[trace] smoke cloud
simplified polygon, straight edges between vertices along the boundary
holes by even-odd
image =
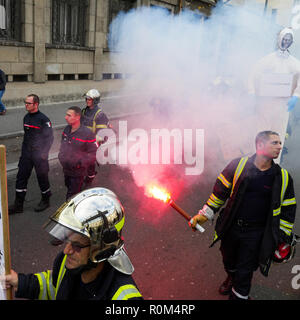
[[[206,175],[211,171],[214,180],[222,168],[232,159],[254,151],[254,141],[256,133],[251,129],[256,120],[251,108],[252,106],[247,94],[247,79],[252,66],[259,58],[275,49],[276,35],[280,27],[264,15],[261,7],[231,7],[223,6],[215,9],[209,19],[203,20],[192,12],[187,10],[177,15],[172,15],[165,9],[144,7],[119,14],[111,24],[109,41],[112,61],[116,69],[131,75],[124,85],[124,94],[135,92],[137,96],[131,98],[137,100],[140,111],[151,112],[143,117],[139,117],[136,124],[131,120],[131,128],[145,128],[149,130],[157,128],[200,129],[204,129],[204,170],[201,176]],[[151,180],[156,180],[160,183],[168,181],[171,189],[174,184],[178,187],[179,183],[191,183],[197,180],[200,176],[187,176],[180,166],[172,165],[131,165],[135,180],[138,186],[143,186]],[[196,153],[195,136],[194,138],[191,152]],[[172,168],[174,173],[167,174]],[[166,173],[169,178],[165,179]]]

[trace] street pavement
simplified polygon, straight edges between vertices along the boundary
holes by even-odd
[[[134,278],[145,299],[150,300],[224,300],[228,298],[218,295],[218,287],[225,278],[225,273],[222,266],[219,244],[209,248],[213,235],[213,225],[205,224],[205,233],[192,232],[187,223],[175,210],[157,200],[147,197],[144,189],[135,179],[137,174],[149,174],[149,166],[123,166],[108,164],[97,168],[98,173],[93,185],[110,188],[118,195],[124,207],[126,215],[124,234],[126,249],[135,267]],[[42,227],[49,217],[64,202],[66,193],[61,166],[54,156],[50,163],[50,181],[52,190],[51,207],[41,213],[34,212],[33,208],[40,199],[40,194],[35,174],[31,175],[23,214],[10,216],[10,232],[12,268],[18,272],[37,272],[52,268],[52,263],[56,255],[63,248],[50,246],[48,236]],[[212,159],[205,158],[205,171],[200,175],[190,180],[183,173],[183,165],[164,165],[163,176],[173,189],[175,202],[192,215],[200,209],[210,193],[214,182],[223,164],[218,167]],[[300,300],[300,289],[293,288],[292,284],[296,274],[292,273],[293,267],[300,265],[300,246],[294,258],[288,265],[272,266],[268,279],[256,271],[250,296],[256,300]],[[294,179],[296,196],[300,194],[300,164],[298,160],[299,149],[300,129],[296,128],[287,144],[289,151],[282,165],[289,170]],[[131,112],[137,112],[129,117],[122,110],[123,117],[118,118],[117,110],[123,100],[126,110],[129,100],[117,99],[109,101],[110,105],[103,103],[103,108],[110,115],[115,115],[114,126],[117,127],[119,119],[128,119],[129,128],[133,128],[148,117],[143,114],[138,114],[138,106]],[[22,137],[18,135],[13,138],[2,137],[0,143],[5,143],[13,156],[8,155],[8,165],[16,163]],[[55,105],[42,107],[47,109],[55,126],[63,124],[63,114],[68,104]],[[8,173],[8,199],[10,205],[14,199],[16,171],[12,166]],[[21,126],[15,126],[18,112],[20,121],[24,114],[23,110],[15,109],[15,113],[8,112],[7,121],[15,121],[11,124],[6,124],[12,133],[21,130]],[[296,220],[294,231],[300,235],[300,214]],[[59,142],[59,133],[56,140],[52,154],[56,153]],[[150,171],[155,172],[155,167],[151,167]],[[13,144],[16,152],[11,150]]]

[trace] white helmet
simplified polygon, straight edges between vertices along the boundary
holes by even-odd
[[[91,243],[89,260],[94,263],[98,263],[107,260],[114,268],[123,273],[128,274],[132,274],[134,269],[132,264],[124,249],[124,243],[121,234],[125,219],[124,210],[116,195],[108,189],[104,188],[94,188],[83,191],[66,202],[50,217],[50,221],[44,227],[52,236],[62,241],[66,240],[72,233],[76,232],[88,238]]]
[[[278,35],[277,44],[280,50],[285,51],[291,46],[293,42],[294,36],[293,30],[289,27],[286,27],[281,30]]]
[[[100,100],[101,95],[99,91],[96,89],[91,89],[84,94],[85,97],[93,99],[95,103],[98,103]]]

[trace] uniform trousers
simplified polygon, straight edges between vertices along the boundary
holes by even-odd
[[[246,299],[248,296],[251,288],[251,284],[253,273],[259,266],[259,256],[260,248],[264,231],[264,227],[255,227],[239,226],[236,222],[228,231],[222,239],[220,249],[222,254],[225,271],[233,277],[233,290]]]
[[[28,181],[32,172],[32,169],[35,168],[35,170],[39,186],[42,194],[50,193],[50,187],[48,175],[49,169],[48,157],[47,159],[42,158],[40,154],[32,152],[33,154],[29,155],[22,153],[22,154],[19,160],[18,166],[19,168],[16,180],[16,191],[19,196],[25,198],[25,193],[26,195]]]
[[[67,187],[67,191],[66,200],[67,200],[72,197],[72,196],[77,194],[81,191],[84,179],[84,176],[68,176],[66,174],[64,178],[65,182],[65,186]]]

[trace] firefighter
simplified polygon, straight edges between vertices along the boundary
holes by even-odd
[[[63,204],[50,218],[48,222],[44,227],[57,243],[64,244],[64,250],[58,254],[54,262],[52,270],[34,274],[18,274],[12,270],[9,275],[4,276],[6,289],[12,286],[16,289],[15,296],[19,298],[47,300],[116,300],[143,299],[132,277],[134,268],[124,248],[124,241],[121,235],[124,224],[124,210],[116,195],[110,190],[103,188],[93,188],[84,191]]]
[[[52,126],[50,120],[46,115],[39,111],[39,97],[34,94],[29,94],[25,100],[25,106],[28,113],[25,116],[23,121],[24,127],[24,139],[23,139],[21,155],[18,165],[19,168],[16,180],[16,192],[15,201],[13,205],[9,207],[9,214],[22,213],[23,211],[23,205],[27,190],[27,184],[33,168],[35,168],[39,186],[41,191],[41,199],[37,206],[33,209],[37,212],[43,211],[50,206],[50,201],[51,191],[48,177],[49,167],[48,157],[50,148],[54,140]]]
[[[256,154],[249,158],[243,157],[231,161],[218,177],[214,186],[213,191],[203,208],[193,218],[192,228],[197,222],[201,224],[214,218],[215,213],[225,205],[221,211],[216,222],[214,239],[212,245],[221,240],[220,250],[222,254],[224,267],[228,277],[221,286],[219,292],[224,295],[228,294],[230,299],[248,299],[250,290],[253,273],[259,266],[262,275],[267,276],[276,249],[284,243],[291,243],[292,232],[296,211],[296,202],[292,178],[288,172],[273,161],[279,156],[281,149],[281,142],[278,134],[271,131],[263,131],[256,136]]]
[[[283,146],[286,136],[289,117],[289,114],[295,107],[300,95],[300,84],[299,80],[300,72],[300,61],[289,53],[289,49],[293,42],[294,38],[294,34],[292,28],[283,28],[278,35],[277,40],[277,50],[260,59],[252,69],[248,81],[248,90],[250,97],[256,98],[257,120],[253,125],[257,133],[265,128],[278,132],[283,141],[281,146]],[[283,147],[282,153],[275,162],[280,163],[282,154],[286,153],[287,149]]]
[[[100,99],[101,95],[99,91],[95,89],[91,89],[86,93],[84,94],[86,102],[86,107],[82,110],[82,114],[81,123],[92,131],[96,136],[97,142],[99,146],[105,141],[97,134],[101,129],[105,129],[110,128],[109,120],[106,115],[102,110],[100,106]],[[95,162],[88,167],[87,175],[85,178],[85,182],[86,186],[90,186],[92,182],[96,175]]]
[[[67,188],[67,192],[66,199],[80,192],[82,188],[84,178],[90,165],[95,163],[97,147],[95,136],[92,132],[81,124],[81,110],[78,106],[69,107],[66,113],[65,119],[68,124],[65,128],[62,134],[62,138],[58,158],[63,168],[65,179],[65,184]]]

